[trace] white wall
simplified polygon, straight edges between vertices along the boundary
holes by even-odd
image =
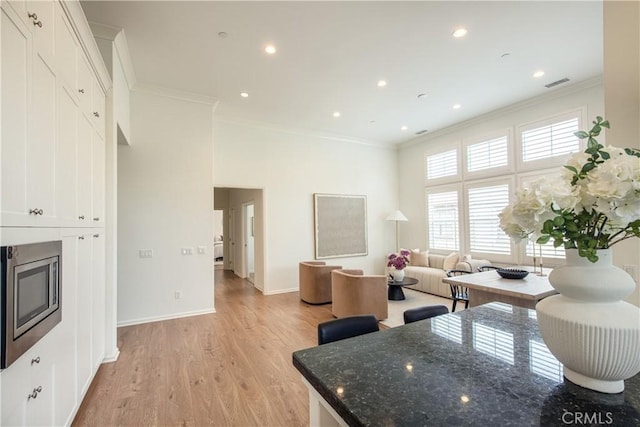
[[[118,147],[118,324],[122,325],[213,311],[213,264],[211,260],[213,225],[212,211],[213,203],[213,161],[212,106],[138,91],[131,94],[131,131],[135,138],[135,145]],[[137,252],[142,249],[153,249],[153,258],[140,258]],[[193,255],[181,255],[181,247],[193,247]],[[206,246],[206,255],[197,255],[197,246]],[[181,300],[173,298],[176,291],[182,292]]]
[[[605,104],[606,118],[612,123],[612,129],[608,133],[607,142],[613,146],[640,148],[640,2],[623,2],[606,0],[604,4],[604,68]],[[621,267],[628,265],[635,266],[636,274],[634,279],[638,285],[640,264],[640,239],[631,239],[613,247],[614,263]],[[636,286],[635,292],[627,299],[640,307],[640,286]]]
[[[389,213],[397,208],[398,190],[395,152],[390,149],[277,131],[272,129],[251,127],[227,122],[215,121],[215,143],[214,170],[216,187],[234,187],[263,189],[264,247],[264,278],[261,284],[265,294],[298,290],[298,265],[300,261],[314,259],[313,193],[354,194],[367,195],[368,235],[368,256],[328,259],[349,268],[361,268],[367,273],[383,274],[384,270],[384,256],[395,248],[394,223],[383,220]],[[261,273],[258,253],[260,242],[256,236],[256,283]],[[260,216],[259,206],[256,202],[256,219]],[[236,221],[238,228],[242,222]]]

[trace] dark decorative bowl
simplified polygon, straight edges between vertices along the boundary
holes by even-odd
[[[499,275],[504,278],[509,279],[522,279],[526,277],[529,273],[528,271],[524,270],[509,268],[502,268],[496,270]]]

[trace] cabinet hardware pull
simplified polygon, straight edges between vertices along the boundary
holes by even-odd
[[[78,217],[78,219],[83,220],[86,218],[84,217],[86,216],[82,215]]]
[[[99,217],[95,217],[94,216],[93,221],[98,221],[101,219]]]
[[[101,235],[97,234],[94,234],[93,237],[95,238],[97,238]]]
[[[31,361],[31,365],[35,364],[39,364],[41,360],[39,356],[37,357],[32,359]]]
[[[84,236],[80,236],[78,237],[80,240],[84,240],[86,238]]]
[[[36,399],[38,395],[38,394],[42,392],[42,386],[38,386],[37,388],[34,388],[32,393],[28,395],[28,400],[33,399],[31,398]]]
[[[37,20],[38,18],[36,13],[34,13],[26,12],[28,13],[28,17],[34,19],[32,20]]]
[[[34,26],[38,26],[38,27],[42,28],[43,25],[41,21],[35,21],[33,22]]]
[[[85,90],[83,89],[79,89],[78,92],[82,94],[86,93],[85,92]]]
[[[31,209],[29,210],[29,214],[38,215],[43,215],[43,211],[42,209],[34,208],[36,209]]]
[[[93,115],[96,117],[100,117],[100,114],[98,112],[94,112]]]

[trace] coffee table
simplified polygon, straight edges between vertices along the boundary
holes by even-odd
[[[406,298],[402,289],[403,286],[414,285],[419,283],[418,279],[411,277],[405,276],[402,281],[395,281],[389,278],[388,285],[388,300],[404,300]]]

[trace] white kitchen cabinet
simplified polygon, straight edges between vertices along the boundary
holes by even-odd
[[[104,359],[105,349],[105,303],[106,299],[105,290],[105,237],[103,231],[92,235],[92,303],[92,331],[91,335],[92,343],[92,362],[93,372],[95,372]]]
[[[93,319],[92,286],[92,234],[86,233],[77,236],[78,243],[77,270],[77,315],[79,320],[76,325],[76,358],[76,367],[77,389],[81,396],[85,394],[90,384],[92,377],[93,370],[92,355],[92,344],[91,339]]]
[[[105,95],[98,83],[94,78],[92,94],[92,109],[93,125],[95,130],[104,138],[105,134]]]
[[[97,131],[93,131],[92,148],[93,167],[92,172],[92,221],[94,226],[99,226],[104,225],[105,195],[105,162],[106,150],[104,137],[100,135]]]
[[[78,167],[77,186],[77,194],[78,202],[77,217],[81,224],[86,226],[90,226],[92,221],[92,172],[93,168],[92,141],[94,132],[90,122],[85,116],[81,115],[78,120],[77,166]]]
[[[60,226],[67,227],[74,226],[78,220],[78,152],[78,134],[79,118],[78,107],[73,95],[68,87],[58,87],[58,103],[57,156],[58,161],[56,187],[57,212]]]
[[[78,47],[74,32],[60,5],[56,7],[55,36],[56,72],[59,84],[67,88],[70,95],[76,99],[78,98],[77,84],[78,86],[77,67]]]

